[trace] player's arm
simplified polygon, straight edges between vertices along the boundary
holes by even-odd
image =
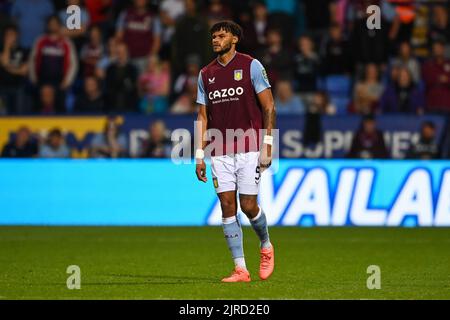
[[[196,125],[196,135],[197,139],[196,144],[196,151],[195,155],[196,163],[196,174],[199,181],[207,182],[206,171],[206,165],[204,161],[204,149],[206,142],[203,138],[205,134],[207,126],[207,122],[206,105],[200,105]]]
[[[196,125],[195,126],[195,136],[198,138],[195,142],[195,146],[196,174],[199,181],[207,182],[206,171],[206,166],[204,160],[204,148],[206,144],[206,140],[204,139],[207,128],[206,96],[202,79],[201,70],[198,78],[197,101],[199,108]]]
[[[262,108],[263,118],[263,126],[265,130],[263,141],[263,143],[260,154],[260,162],[261,172],[270,167],[272,159],[272,147],[273,141],[272,130],[275,129],[276,123],[276,110],[270,84],[265,69],[259,61],[255,59],[252,61],[251,70],[251,77],[254,89],[256,93],[260,104]]]
[[[154,19],[153,32],[153,39],[152,48],[150,54],[152,55],[156,55],[159,53],[161,46],[161,34],[162,30],[161,23],[158,17]]]
[[[276,121],[276,112],[275,105],[271,89],[268,88],[261,92],[257,95],[260,103],[262,107],[263,119],[263,125],[265,130],[265,134],[263,140],[263,145],[260,154],[260,166],[263,170],[270,167],[272,159],[272,146],[273,142],[272,129],[275,129]]]

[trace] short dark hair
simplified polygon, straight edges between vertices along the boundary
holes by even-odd
[[[231,33],[238,38],[238,44],[243,38],[243,31],[240,25],[234,22],[229,20],[224,20],[226,21],[221,21],[213,25],[210,30],[211,35],[216,32],[223,30]]]
[[[61,20],[59,16],[55,14],[51,14],[53,15],[48,16],[46,20],[46,24],[48,27],[48,24],[54,20],[58,22],[61,26],[62,24]]]
[[[60,19],[57,15],[50,15],[46,20],[46,32],[49,32],[49,26],[51,22],[56,21],[61,28],[62,24],[62,23]]]
[[[62,131],[59,129],[57,128],[52,129],[48,134],[48,137],[56,136],[58,137],[62,137],[63,135],[62,136]]]
[[[5,33],[8,31],[13,31],[17,33],[19,32],[19,30],[17,26],[13,24],[10,24],[6,25],[6,26],[4,30],[4,34]]]
[[[446,45],[446,42],[442,39],[439,38],[437,39],[432,42],[432,46],[437,45],[435,44],[439,45],[444,46]]]
[[[436,129],[434,128],[436,128],[434,123],[433,122],[428,120],[429,121],[424,121],[422,124],[422,128],[428,127],[434,130]]]
[[[367,113],[369,114],[365,114],[362,119],[363,122],[372,121],[376,121],[376,119],[375,114],[371,113]]]

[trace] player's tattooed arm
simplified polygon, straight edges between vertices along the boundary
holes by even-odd
[[[196,132],[195,136],[197,141],[195,142],[196,150],[203,150],[205,146],[207,141],[204,139],[207,126],[207,119],[206,106],[200,105],[196,123],[195,124],[195,128]],[[196,174],[199,181],[207,182],[206,171],[206,166],[203,159],[196,159]],[[197,158],[197,154],[196,157]]]
[[[273,133],[271,132],[276,126],[276,112],[275,105],[272,93],[270,88],[258,93],[258,98],[260,103],[262,107],[263,119],[263,125],[267,135],[271,135]]]
[[[207,117],[206,106],[200,104],[199,108],[196,125],[195,126],[197,141],[196,139],[195,145],[197,149],[204,149],[204,148],[206,144],[205,134],[207,126]]]
[[[272,134],[272,129],[275,129],[276,125],[276,110],[274,101],[270,87],[258,94],[258,98],[260,103],[262,107],[263,119],[263,125],[266,132],[263,134],[271,136]],[[270,167],[272,159],[272,145],[264,143],[261,150],[260,155],[260,160],[261,172]]]

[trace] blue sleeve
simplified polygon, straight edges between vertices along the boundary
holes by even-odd
[[[153,34],[157,36],[161,35],[162,29],[161,22],[159,18],[157,16],[155,19],[154,17],[153,28]]]
[[[385,1],[383,1],[382,4],[381,11],[384,17],[390,22],[394,20],[396,15],[397,15],[395,8],[393,5]]]
[[[251,64],[251,79],[255,92],[258,94],[266,89],[271,87],[271,86],[268,79],[267,73],[262,64],[256,59],[254,59]]]
[[[88,12],[88,11],[83,9],[81,12],[81,24],[88,26],[90,23],[90,16]]]
[[[123,31],[123,30],[125,26],[125,21],[126,13],[124,10],[119,16],[116,23],[116,29],[119,31]]]
[[[118,143],[123,149],[127,149],[128,147],[128,143],[127,139],[125,135],[121,134],[118,138]]]
[[[204,105],[206,105],[206,101],[207,101],[206,95],[202,78],[201,71],[199,73],[198,79],[197,98],[196,102],[199,104]]]

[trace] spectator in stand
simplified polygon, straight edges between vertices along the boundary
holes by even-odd
[[[161,43],[160,34],[161,36],[161,24],[158,16],[149,10],[147,6],[149,1],[145,0],[134,0],[131,8],[121,13],[117,22],[117,32],[116,36],[119,41],[124,41],[129,50],[130,61],[137,69],[140,75],[145,69],[147,62],[149,56],[158,54],[160,49]]]
[[[100,79],[104,79],[106,76],[106,71],[110,65],[116,62],[117,60],[117,49],[118,43],[116,38],[114,37],[110,37],[108,41],[108,47],[107,54],[102,57],[101,58],[96,65],[95,76]]]
[[[398,81],[399,73],[401,67],[396,65],[392,65],[383,76],[382,79],[383,86],[387,87],[388,86],[397,82]]]
[[[107,121],[103,133],[96,134],[93,138],[90,144],[89,151],[89,156],[92,158],[121,158],[127,156],[127,148],[128,148],[126,136],[122,134],[118,123],[116,118],[111,117],[107,119]]]
[[[405,67],[400,68],[397,80],[389,85],[384,92],[380,101],[380,110],[384,113],[404,113],[423,114],[425,102],[423,92],[413,80],[410,71]]]
[[[322,91],[316,91],[312,96],[311,101],[307,105],[307,111],[305,119],[305,124],[303,136],[303,141],[306,146],[314,145],[320,142],[322,134],[322,125],[321,120],[323,115],[332,115],[336,113],[336,106],[330,102],[329,96],[326,92]]]
[[[50,85],[44,85],[40,87],[39,94],[39,103],[37,111],[40,113],[49,115],[50,114],[54,114],[56,109],[57,110],[62,110],[62,106],[57,104],[61,101],[58,101],[56,95],[57,95],[54,87]]]
[[[84,80],[83,92],[78,95],[76,99],[74,108],[76,112],[89,114],[90,113],[100,114],[106,109],[103,94],[100,88],[99,81],[94,77],[86,77]]]
[[[163,121],[157,120],[152,123],[149,127],[149,136],[147,140],[143,144],[143,151],[140,158],[169,158],[171,154],[171,148],[172,146],[171,141],[167,133],[166,127]]]
[[[197,105],[196,101],[197,93],[197,85],[194,83],[188,83],[186,90],[175,102],[171,108],[171,113],[176,114],[191,114],[197,112]]]
[[[272,29],[267,32],[267,47],[257,54],[262,64],[266,67],[269,78],[273,87],[276,89],[277,81],[282,78],[290,78],[292,71],[292,55],[283,45],[283,40],[282,35],[280,30],[276,29]]]
[[[4,39],[3,38],[5,30],[14,24],[9,14],[10,10],[11,3],[7,0],[0,0],[0,43],[3,43]]]
[[[428,39],[431,46],[435,41],[440,41],[444,43],[446,48],[446,57],[450,59],[450,28],[448,7],[446,8],[442,5],[437,5],[432,8],[432,16],[431,14],[432,20],[430,28],[429,26]]]
[[[63,9],[59,11],[58,15],[61,21],[62,26],[62,34],[72,40],[78,52],[79,52],[85,39],[88,29],[90,22],[89,14],[88,12],[82,3],[82,0],[66,0],[67,7],[74,5],[80,7],[80,21],[81,23],[80,28],[71,29],[67,28],[66,23],[70,16],[67,12],[67,8],[63,8]]]
[[[182,94],[190,83],[197,83],[200,69],[200,58],[196,55],[191,55],[186,58],[186,64],[185,71],[177,77],[174,83],[173,90],[175,96],[178,96]]]
[[[170,68],[168,62],[165,61],[161,62],[156,55],[149,58],[147,69],[139,78],[139,87],[141,94],[140,110],[146,113],[162,113],[167,111],[168,107],[168,101],[167,97],[170,91]]]
[[[365,72],[365,76],[363,80],[357,82],[354,88],[353,100],[349,108],[349,112],[365,115],[374,113],[377,110],[379,101],[383,92],[383,85],[380,83],[378,67],[374,64],[366,64]]]
[[[227,20],[231,18],[231,13],[229,7],[221,0],[210,0],[206,13],[206,14],[208,21],[209,26],[211,27],[216,23],[223,20]]]
[[[159,8],[161,25],[162,25],[161,40],[161,44],[160,55],[161,59],[170,59],[171,55],[171,44],[172,38],[175,32],[175,27],[177,20],[185,14],[185,0],[163,0],[161,3]]]
[[[87,77],[94,76],[96,71],[96,67],[105,53],[102,39],[102,35],[100,27],[94,25],[90,28],[89,33],[89,41],[83,45],[80,56],[81,61],[82,65],[82,71],[83,77]]]
[[[294,43],[293,42],[298,34],[296,28],[296,20],[305,20],[304,13],[300,8],[301,6],[298,0],[286,0],[282,1],[274,0],[265,0],[269,14],[270,28],[273,29],[279,29],[283,37],[284,45],[288,47],[292,47]]]
[[[128,55],[128,50],[126,44],[122,43],[117,45],[117,60],[109,66],[106,73],[105,86],[106,98],[108,111],[113,112],[133,112],[137,111],[137,104],[138,100],[137,91],[137,85],[138,73],[135,67],[129,62]]]
[[[291,82],[288,80],[280,80],[277,85],[275,95],[275,104],[277,108],[277,114],[289,114],[293,115],[296,114],[303,115],[305,112],[305,106],[299,96],[294,94]]]
[[[382,131],[378,130],[376,124],[375,118],[371,115],[366,115],[363,119],[360,129],[358,130],[353,138],[350,150],[346,158],[373,159],[383,159],[389,157],[387,149],[385,145],[384,139]]]
[[[388,38],[389,29],[387,26],[380,29],[367,29],[367,20],[370,15],[366,10],[369,5],[380,5],[380,0],[354,0],[350,1],[351,11],[351,45],[355,61],[358,64],[357,69],[369,63],[382,64],[387,62],[389,50],[389,43]],[[381,14],[381,25],[386,26],[387,24],[384,16]]]
[[[102,34],[107,37],[111,36],[110,35],[110,29],[113,27],[111,22],[112,18],[112,14],[113,0],[84,0],[86,8],[88,12],[90,20],[90,26],[94,25],[98,25],[102,30]]]
[[[320,69],[320,59],[318,55],[314,49],[314,44],[312,40],[309,36],[301,36],[298,41],[297,46],[298,51],[294,56],[294,73],[296,84],[296,91],[305,94],[313,92],[317,90],[317,83],[319,75]]]
[[[77,56],[72,43],[69,39],[61,34],[61,24],[58,16],[53,16],[49,18],[47,25],[47,33],[36,41],[30,57],[30,79],[33,84],[39,88],[45,85],[49,85],[53,86],[56,92],[58,102],[56,104],[59,108],[55,110],[47,110],[44,112],[65,112],[65,94],[72,84],[77,73],[78,67],[78,63]]]
[[[241,43],[239,44],[244,52],[251,54],[252,53],[262,50],[266,43],[266,34],[268,30],[269,26],[268,15],[267,8],[264,2],[258,0],[254,5],[252,11],[253,15],[253,19],[250,19],[242,24],[244,36]]]
[[[438,144],[436,140],[436,129],[434,123],[430,121],[425,121],[422,125],[419,140],[415,143],[411,143],[410,147],[407,153],[406,158],[413,159],[419,159],[423,160],[434,159],[439,159],[439,148]]]
[[[47,20],[55,11],[51,0],[15,0],[11,9],[11,15],[17,24],[19,29],[19,36],[20,34],[19,43],[20,47],[28,51],[31,49],[38,37],[45,33],[45,31]]]
[[[15,138],[7,144],[6,144],[1,153],[1,157],[6,158],[33,158],[37,156],[38,152],[38,146],[36,141],[32,138],[30,129],[24,126],[19,128],[15,135]]]
[[[24,103],[24,90],[26,77],[28,74],[28,63],[26,53],[18,44],[18,33],[16,27],[10,26],[5,30],[3,46],[0,55],[0,100],[3,100],[8,110],[8,114],[22,114],[27,112]]]
[[[330,100],[330,98],[328,94],[324,91],[318,91],[313,94],[313,96],[311,102],[308,107],[309,111],[314,113],[318,113],[322,115],[332,115],[336,114],[336,107]]]
[[[417,84],[419,84],[421,77],[421,69],[420,71],[421,66],[419,62],[416,58],[412,56],[411,45],[407,42],[402,42],[399,46],[398,52],[398,56],[392,59],[390,63],[391,67],[406,67],[409,71],[412,77],[412,80]]]
[[[336,10],[336,0],[304,0],[305,13],[308,33],[309,31],[315,39],[318,39],[325,35],[331,23],[337,21],[334,21],[336,16],[335,12]]]
[[[443,43],[439,41],[435,41],[432,48],[433,57],[423,65],[422,73],[425,84],[426,96],[426,110],[429,112],[435,112],[450,113],[450,61],[444,57],[444,52],[445,48]]]
[[[390,37],[397,42],[410,42],[412,33],[416,16],[415,12],[417,8],[415,8],[416,4],[413,4],[411,0],[395,0],[397,5],[395,6],[396,16],[393,22],[391,31],[393,36]]]
[[[341,0],[336,2],[335,7],[334,13],[334,17],[330,18],[332,19],[332,23],[337,24],[339,25],[342,30],[348,31],[348,10],[350,2],[350,0]]]
[[[344,38],[341,26],[335,22],[329,29],[329,34],[323,40],[321,49],[322,63],[322,70],[324,74],[329,75],[345,74],[350,75],[352,72],[352,55],[350,46],[348,41]]]
[[[199,56],[201,61],[200,65],[205,65],[211,61],[212,55],[211,41],[210,37],[209,26],[205,18],[198,14],[196,2],[195,0],[186,0],[185,3],[186,13],[177,21],[172,41],[171,56],[171,66],[175,76],[183,72],[186,57],[190,55],[195,54]]]
[[[40,146],[39,154],[39,158],[71,158],[71,152],[65,142],[65,139],[60,129],[55,128],[50,131],[44,144]]]

